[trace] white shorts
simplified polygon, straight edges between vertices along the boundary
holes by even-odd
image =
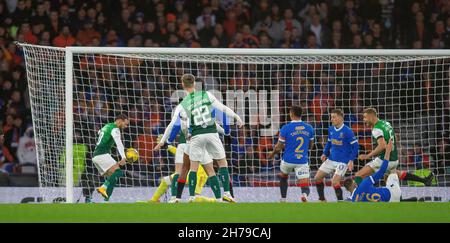
[[[370,162],[366,164],[373,169],[376,173],[379,170],[382,164],[382,162],[384,161],[377,157]],[[386,174],[391,174],[391,171],[397,168],[398,164],[398,160],[396,161],[389,161],[388,167],[386,171]]]
[[[178,144],[175,157],[175,164],[183,164],[184,158],[184,154],[190,155],[189,154],[189,144],[185,143],[181,143],[183,144]],[[201,160],[202,164],[207,164],[213,162],[212,158],[211,157],[208,153],[204,152],[203,155],[203,159]]]
[[[207,133],[205,134],[201,134],[193,136],[190,140],[189,145],[189,156],[191,161],[198,161],[203,164],[204,162],[204,155],[209,154],[212,158],[217,160],[226,158],[225,151],[222,142],[219,137],[218,133]]]
[[[117,163],[113,157],[109,154],[101,154],[103,155],[99,155],[92,158],[93,164],[95,165],[99,172],[102,176],[113,166]]]
[[[395,173],[389,175],[386,181],[386,188],[390,191],[391,195],[390,201],[388,202],[400,202],[401,194],[401,190],[400,186],[399,179],[398,175]]]
[[[327,159],[320,167],[319,170],[324,172],[327,174],[329,174],[333,172],[333,171],[335,172],[334,174],[339,176],[344,177],[348,167],[348,165],[344,163],[340,162],[338,162]]]
[[[281,173],[288,174],[292,171],[294,171],[297,178],[298,179],[302,179],[309,178],[310,176],[309,164],[295,164],[284,162],[282,159],[280,166]]]

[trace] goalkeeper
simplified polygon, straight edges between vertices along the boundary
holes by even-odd
[[[116,118],[114,123],[109,123],[102,127],[98,132],[99,137],[93,155],[92,161],[97,168],[101,175],[107,177],[107,178],[103,185],[97,188],[97,192],[101,194],[106,202],[110,199],[114,188],[120,177],[122,177],[124,174],[121,168],[126,164],[126,156],[124,150],[124,146],[121,140],[121,134],[120,130],[126,128],[129,123],[128,117],[124,114],[119,114]],[[115,159],[111,156],[110,151],[114,143],[116,144],[117,150],[120,154],[121,160],[116,163]]]

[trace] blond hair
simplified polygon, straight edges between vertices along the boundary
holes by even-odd
[[[182,84],[183,82],[184,87],[188,88],[192,88],[194,85],[195,80],[195,76],[191,74],[183,74],[181,78]]]
[[[374,108],[371,107],[369,108],[364,109],[363,113],[370,114],[377,116],[377,110]]]

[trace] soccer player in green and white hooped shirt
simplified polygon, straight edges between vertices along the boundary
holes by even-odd
[[[375,108],[366,108],[364,111],[364,121],[368,126],[372,127],[372,139],[375,145],[375,149],[368,154],[362,154],[358,157],[361,161],[375,157],[371,162],[366,164],[363,168],[356,173],[354,181],[359,185],[365,177],[369,176],[380,169],[384,158],[385,149],[388,142],[392,137],[393,147],[389,160],[387,171],[388,174],[394,172],[398,165],[398,160],[397,147],[394,130],[389,122],[379,119]],[[409,180],[421,182],[430,187],[433,177],[434,179],[434,174],[432,173],[428,176],[424,178],[415,175],[404,171],[396,171],[398,177],[402,180]]]
[[[124,150],[124,146],[121,140],[121,134],[120,130],[125,128],[129,125],[129,120],[127,116],[123,114],[119,114],[116,118],[114,123],[109,123],[102,127],[98,132],[99,137],[94,151],[92,161],[102,176],[106,176],[107,178],[103,185],[96,190],[103,196],[105,201],[109,201],[115,186],[119,178],[123,176],[124,174],[121,168],[126,162],[126,156]],[[117,163],[110,153],[112,147],[115,143],[121,158],[122,159]]]
[[[189,145],[189,158],[191,162],[190,171],[188,175],[190,192],[192,192],[196,186],[196,173],[201,162],[209,178],[211,187],[217,200],[221,202],[222,198],[218,179],[213,168],[213,163],[205,163],[203,158],[206,151],[218,163],[220,179],[224,188],[224,198],[228,201],[235,201],[231,195],[230,190],[230,179],[228,169],[228,164],[226,159],[224,147],[218,135],[215,120],[212,116],[212,109],[215,108],[236,119],[239,127],[243,127],[243,122],[237,114],[219,101],[210,93],[206,91],[196,91],[194,87],[195,77],[191,74],[184,74],[181,78],[183,88],[188,94],[174,112],[171,124],[175,123],[176,119],[180,116],[182,121],[182,130],[186,131],[186,127],[189,127],[190,134]],[[181,176],[178,180],[178,185],[177,200],[181,200],[181,191],[185,181]],[[194,201],[195,198],[192,194],[188,201]],[[156,150],[164,144],[158,144]]]

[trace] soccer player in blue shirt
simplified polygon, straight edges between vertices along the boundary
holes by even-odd
[[[390,154],[393,148],[393,142],[391,138],[386,148],[386,152],[381,166],[379,170],[373,175],[365,178],[359,185],[350,178],[345,180],[344,185],[348,191],[352,192],[351,199],[352,202],[400,202],[401,195],[401,191],[399,183],[399,178],[395,170],[388,177],[386,181],[386,187],[375,187],[374,184],[381,179],[384,175],[388,167]]]
[[[358,141],[353,132],[348,126],[344,125],[344,113],[339,109],[335,109],[331,111],[331,118],[332,126],[329,127],[328,132],[328,139],[321,158],[323,162],[315,176],[316,187],[320,201],[326,201],[324,194],[324,185],[323,178],[334,171],[334,175],[332,179],[332,185],[335,191],[338,202],[343,200],[343,195],[340,183],[341,179],[344,177],[347,170],[352,171],[353,169],[353,161],[357,159],[359,146]]]
[[[314,130],[311,125],[301,120],[302,112],[302,108],[299,106],[291,106],[290,113],[291,122],[283,126],[280,131],[279,139],[273,151],[269,154],[268,158],[271,159],[277,154],[284,150],[280,166],[281,173],[279,174],[280,182],[281,202],[285,202],[287,194],[289,172],[294,171],[302,192],[300,199],[303,202],[307,202],[310,191],[309,186],[310,171],[309,170],[309,150],[312,147],[314,138]]]

